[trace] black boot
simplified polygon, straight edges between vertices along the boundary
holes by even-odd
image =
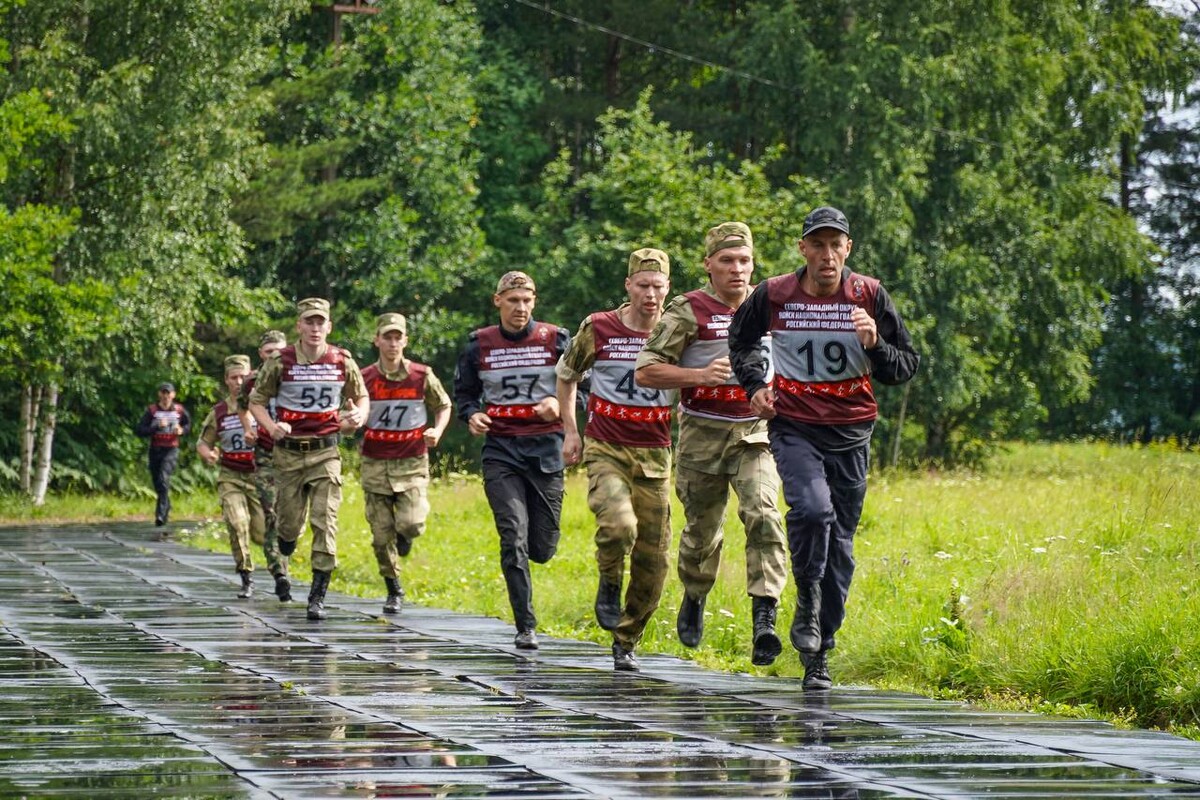
[[[284,556],[291,556],[295,551],[297,544],[297,540],[287,540],[280,537],[278,540],[278,548],[280,553]]]
[[[280,602],[287,602],[292,600],[290,580],[286,574],[281,573],[274,576],[275,582],[275,593]]]
[[[401,609],[404,596],[404,592],[397,578],[385,578],[385,582],[387,589],[387,598],[383,606],[383,612],[389,614],[398,613]]]
[[[790,636],[793,646],[802,653],[813,654],[821,650],[820,612],[821,606],[821,587],[819,581],[797,582],[797,602],[795,614],[791,627]]]
[[[640,664],[634,653],[632,648],[627,649],[615,641],[612,646],[612,650],[614,662],[614,670],[619,671],[623,671],[636,672],[640,671]]]
[[[252,597],[253,591],[253,586],[252,573],[248,570],[239,570],[239,574],[241,579],[241,589],[237,595],[238,598],[245,599]]]
[[[677,618],[677,632],[681,643],[690,648],[696,647],[700,642],[703,634],[704,622],[703,615],[706,597],[695,599],[685,593]]]
[[[621,578],[614,583],[601,576],[599,582],[594,609],[596,619],[601,628],[611,631],[615,629],[619,623],[621,615]]]
[[[818,691],[832,689],[832,681],[827,668],[827,654],[824,650],[811,654],[802,654],[801,658],[805,668],[805,674],[802,685],[805,691]]]
[[[324,601],[331,577],[332,572],[313,570],[312,583],[308,597],[307,618],[313,621],[319,621],[327,617],[324,607]]]
[[[754,665],[764,666],[772,664],[782,650],[782,644],[775,630],[777,606],[776,597],[752,597],[753,643],[752,661]]]

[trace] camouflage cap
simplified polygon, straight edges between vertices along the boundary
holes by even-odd
[[[265,331],[260,337],[259,344],[260,347],[274,343],[282,344],[286,345],[287,340],[286,335],[283,331],[273,329]]]
[[[628,276],[644,271],[656,271],[669,275],[669,257],[665,252],[652,248],[642,248],[635,251],[630,255],[628,263]]]
[[[827,206],[823,206],[813,209],[804,219],[802,231],[802,238],[807,236],[814,231],[823,228],[832,228],[849,236],[850,232],[847,218],[839,209]]]
[[[707,231],[705,238],[705,258],[710,257],[714,253],[722,249],[745,246],[753,249],[752,233],[747,225],[741,222],[732,221],[721,223]]]
[[[382,335],[391,331],[398,331],[403,334],[406,334],[406,319],[402,314],[390,312],[378,316],[376,322],[376,335]]]
[[[305,298],[297,304],[298,315],[301,320],[311,316],[321,316],[326,319],[330,319],[330,305],[329,301],[322,298]]]
[[[510,290],[523,289],[527,289],[536,293],[536,287],[532,278],[525,273],[520,271],[509,271],[502,276],[498,282],[496,290],[496,294],[501,294]]]
[[[226,374],[239,369],[244,369],[248,371],[251,369],[251,361],[249,356],[238,354],[229,356],[224,359],[224,372]]]
[[[176,392],[176,387],[170,382],[162,382],[158,387],[158,392]]]

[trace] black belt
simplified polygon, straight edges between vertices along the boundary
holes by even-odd
[[[336,446],[339,442],[338,433],[323,437],[309,437],[295,438],[287,437],[275,441],[276,446],[293,452],[304,452],[317,451]]]

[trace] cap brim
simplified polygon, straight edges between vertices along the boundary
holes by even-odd
[[[406,328],[399,325],[393,324],[391,325],[386,325],[377,330],[377,335],[383,335],[389,332],[398,331],[402,333],[406,333]]]
[[[299,316],[300,319],[306,319],[310,317],[317,316],[327,319],[328,315],[324,312],[317,310],[311,310],[301,313]]]
[[[848,236],[850,235],[848,227],[837,223],[829,222],[831,223],[821,223],[807,230],[802,233],[802,238],[822,229],[834,229]]]

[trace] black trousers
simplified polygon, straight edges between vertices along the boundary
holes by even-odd
[[[546,563],[555,555],[560,537],[560,521],[563,491],[563,475],[561,471],[547,474],[532,470],[524,470],[503,462],[483,461],[483,471],[485,492],[492,510],[500,541],[500,559],[517,630],[532,630],[536,628],[529,562]]]
[[[168,519],[171,506],[169,494],[171,477],[176,467],[178,460],[178,448],[154,447],[149,448],[149,468],[157,499],[155,510],[155,524],[164,524]]]

